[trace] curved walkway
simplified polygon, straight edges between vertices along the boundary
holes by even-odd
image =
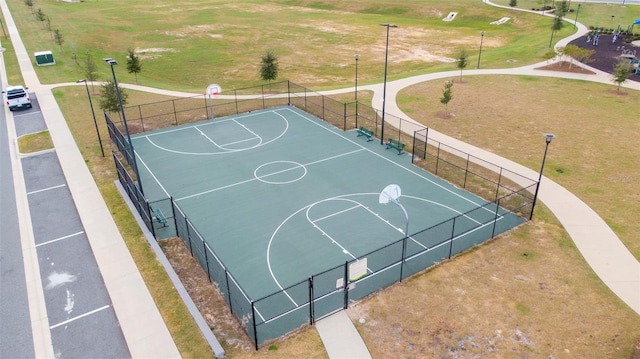
[[[9,28],[25,79],[28,85],[36,91],[45,111],[47,124],[50,128],[55,147],[69,182],[70,187],[92,244],[97,249],[109,249],[109,255],[97,259],[106,261],[101,268],[106,281],[110,278],[117,284],[110,291],[115,304],[123,293],[122,276],[126,282],[136,282],[136,287],[146,289],[135,266],[126,252],[127,269],[113,263],[115,246],[122,254],[124,243],[113,222],[104,220],[111,217],[69,131],[50,90],[55,87],[78,84],[40,85],[15,26],[11,20]],[[615,234],[595,212],[573,194],[547,177],[541,183],[539,197],[563,225],[586,260],[600,278],[626,303],[640,315],[640,265]],[[156,308],[152,300],[148,304],[134,303],[123,297],[118,316],[120,320],[129,317],[132,321],[122,320],[123,330],[134,356],[177,356],[177,351],[157,311],[148,307]],[[465,75],[522,75],[556,77],[612,84],[609,74],[590,68],[596,75],[590,75],[533,70],[547,63],[542,63],[509,69],[467,70]],[[514,162],[430,129],[429,135],[436,140],[513,171],[535,178],[536,172]],[[387,113],[403,118],[410,119],[396,105],[395,99],[401,89],[423,82],[460,75],[458,70],[407,78],[387,83]],[[156,322],[153,343],[142,337],[135,316],[144,312],[146,324],[152,317]],[[120,84],[126,88],[180,97],[193,96],[197,94],[163,90],[134,85]],[[372,104],[377,108],[382,99],[382,84],[358,87],[362,90],[370,90],[374,93]],[[563,46],[584,33],[587,28],[577,23],[578,31],[573,36],[559,41],[555,46]],[[623,83],[623,87],[640,91],[640,83]],[[339,90],[325,92],[325,94],[352,92],[353,87]],[[45,345],[38,348],[46,353],[46,332],[40,343]],[[151,299],[145,289],[141,297]],[[3,11],[7,14],[8,10],[3,2]],[[483,2],[492,5],[488,0]]]

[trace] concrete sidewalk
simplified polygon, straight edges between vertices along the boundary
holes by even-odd
[[[41,110],[53,141],[56,152],[89,242],[113,304],[114,309],[132,357],[163,358],[179,358],[180,354],[150,294],[98,189],[74,140],[63,116],[50,89],[41,85],[33,67],[31,59],[24,46],[6,3],[2,1],[1,6],[25,83],[31,92],[35,92],[41,106]],[[42,286],[29,294],[31,308],[41,308],[36,312],[31,312],[36,357],[52,357],[51,341],[46,313],[42,313],[43,303]],[[25,261],[32,264],[25,275],[28,281],[37,281],[39,275],[37,258],[25,258]],[[34,248],[33,235],[22,237],[25,248]],[[17,194],[17,201],[26,201],[25,194]],[[25,252],[25,256],[34,255],[35,251]]]

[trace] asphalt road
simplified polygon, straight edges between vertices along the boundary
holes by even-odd
[[[6,119],[4,109],[0,113],[0,269],[0,358],[31,358],[35,357],[33,343],[22,251],[11,161],[10,158]]]

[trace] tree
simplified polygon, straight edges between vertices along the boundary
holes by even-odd
[[[126,51],[128,52],[127,59],[127,69],[128,73],[134,73],[136,83],[138,83],[137,76],[137,74],[141,72],[142,70],[142,65],[139,57],[138,57],[133,49],[130,48]]]
[[[517,0],[510,0],[509,5],[511,7],[516,7],[517,5]]]
[[[261,59],[260,75],[262,80],[265,80],[269,82],[269,86],[271,81],[276,79],[278,75],[278,58],[272,50],[268,50],[265,54]]]
[[[567,1],[566,0],[562,0],[556,8],[555,12],[558,16],[563,17],[567,14],[569,10],[569,6]]]
[[[591,61],[590,57],[595,53],[595,50],[587,49],[571,44],[570,44],[562,48],[562,53],[567,56],[577,61],[585,64]],[[570,68],[572,67],[572,63],[570,61]]]
[[[449,113],[448,112],[448,103],[452,100],[453,96],[452,93],[453,81],[449,81],[445,82],[444,87],[442,92],[442,96],[440,100],[441,103],[445,105],[445,112]]]
[[[459,52],[458,58],[456,60],[456,65],[460,70],[460,78],[462,81],[462,72],[464,68],[468,65],[468,56],[467,52],[463,49]]]
[[[43,12],[41,8],[37,8],[39,9],[36,12],[36,19],[39,21],[45,21],[47,17],[47,15]]]
[[[64,38],[60,30],[59,29],[55,29],[54,32],[54,40],[56,44],[60,47],[61,51],[62,53],[63,51],[62,45],[64,42]]]
[[[87,55],[85,59],[84,65],[84,71],[85,79],[88,81],[92,82],[92,92],[94,92],[94,86],[93,82],[97,80],[97,66],[90,53],[87,52]]]
[[[612,77],[613,82],[617,84],[617,91],[620,91],[620,87],[622,83],[626,82],[627,79],[632,72],[633,68],[629,60],[627,59],[620,59],[614,66]]]
[[[120,115],[120,106],[117,95],[116,88],[114,82],[110,80],[106,80],[104,84],[101,85],[100,97],[99,102],[99,108],[104,111],[113,112],[118,112]],[[124,107],[127,103],[128,94],[124,90],[124,89],[119,86],[118,87],[120,94],[120,98]]]

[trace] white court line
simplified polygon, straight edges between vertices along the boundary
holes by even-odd
[[[135,156],[136,156],[147,170],[152,177],[160,187],[167,197],[171,197],[167,191],[158,179],[150,169],[141,157],[134,151]]]
[[[425,180],[447,192],[448,192],[466,201],[471,203],[476,206],[481,205],[472,200],[448,188],[410,169],[403,166],[398,163],[379,154],[370,150],[362,145],[356,142],[351,139],[336,132],[309,118],[298,113],[292,109],[286,108],[285,110],[289,111],[319,127],[356,145],[379,157],[392,164]],[[491,212],[488,208],[487,211]]]
[[[28,195],[34,194],[42,192],[59,188],[64,187],[66,186],[66,182],[65,184],[63,184],[46,188],[32,191],[31,192],[27,192],[27,196]]]
[[[237,186],[243,184],[258,180],[256,177],[250,179],[238,182],[224,186],[216,188],[183,197],[175,199],[175,201],[179,201],[191,198],[221,190]],[[304,167],[311,165],[331,160],[337,158],[349,155],[355,153],[363,151],[363,149],[358,149],[353,151],[342,153],[341,154],[300,165]],[[291,168],[275,172],[262,177],[265,178],[283,173],[290,171],[296,170],[300,167]]]
[[[144,138],[155,147],[159,149],[167,152],[185,155],[217,155],[250,150],[277,140],[287,132],[289,127],[289,123],[286,117],[274,110],[254,114],[232,118],[204,124],[197,125],[193,125],[172,130],[149,134],[134,138]],[[241,126],[245,130],[253,134],[256,137],[246,140],[220,145],[212,142],[217,148],[223,150],[222,152],[189,152],[173,150],[156,144],[151,138],[153,136],[157,136],[170,133],[177,131],[189,130],[194,128],[202,133],[198,127],[202,127],[215,125],[221,122],[227,122],[232,121]],[[263,142],[262,138],[245,126],[237,121],[237,119],[241,119],[261,114],[270,113],[281,118],[284,122],[285,126],[281,134],[266,142]],[[238,149],[228,149],[223,147],[232,144],[254,140],[259,138],[259,143],[250,147]]]
[[[70,238],[85,233],[84,231],[80,231],[72,234],[55,239],[45,242],[35,245],[35,247],[37,247],[45,245],[56,242],[62,240]]]
[[[54,329],[58,327],[69,323],[82,318],[98,312],[108,308],[111,306],[109,305],[105,305],[105,306],[83,314],[54,325],[50,326],[50,329]]]

